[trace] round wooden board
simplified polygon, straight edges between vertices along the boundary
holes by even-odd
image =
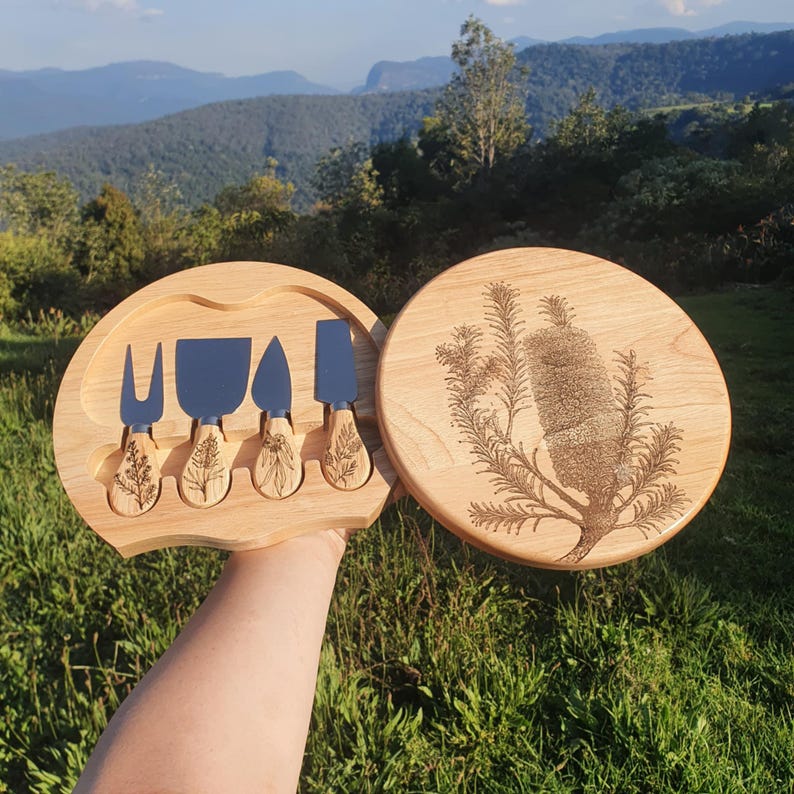
[[[53,429],[56,464],[67,493],[86,523],[124,556],[172,545],[209,545],[234,551],[270,545],[295,535],[327,528],[363,528],[371,525],[387,502],[398,479],[380,442],[375,415],[374,383],[378,357],[387,331],[363,303],[333,283],[305,271],[270,263],[234,262],[203,266],[171,275],[144,288],[120,303],[95,326],[76,352],[64,376],[56,402]],[[282,500],[266,499],[253,487],[252,474],[261,446],[261,414],[248,391],[240,408],[222,420],[225,454],[232,468],[231,488],[221,503],[206,509],[189,508],[180,498],[176,482],[189,454],[193,420],[182,412],[177,400],[174,369],[176,339],[186,338],[252,337],[250,384],[260,358],[273,336],[278,336],[286,354],[292,379],[292,422],[305,474],[297,492]],[[314,344],[316,321],[341,318],[350,321],[359,394],[355,407],[359,430],[373,459],[373,473],[364,486],[354,491],[337,490],[325,481],[320,466],[325,437],[325,408],[314,399]],[[126,346],[131,343],[138,398],[146,397],[155,350],[161,341],[163,349],[164,414],[151,430],[162,475],[160,497],[152,509],[135,517],[117,515],[109,506],[108,494],[121,461],[125,431],[120,418],[120,397]]]
[[[599,567],[632,559],[657,547],[683,528],[706,502],[724,469],[730,438],[730,406],[724,379],[709,345],[686,314],[664,294],[637,275],[605,260],[564,249],[528,248],[493,252],[464,262],[439,275],[412,298],[391,326],[381,357],[376,386],[378,420],[384,444],[405,488],[443,525],[476,546],[502,557],[540,567],[570,569]]]

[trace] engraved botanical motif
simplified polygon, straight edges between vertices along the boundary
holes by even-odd
[[[134,499],[140,511],[144,511],[150,508],[156,499],[159,487],[157,483],[152,482],[152,467],[148,455],[140,453],[137,442],[134,438],[129,442],[125,459],[127,466],[122,474],[117,472],[114,478],[114,482],[121,491]]]
[[[207,500],[210,483],[223,477],[224,473],[217,436],[212,434],[197,444],[192,454],[183,479],[184,483],[192,490],[199,491],[204,499]]]
[[[295,470],[295,461],[292,447],[283,433],[272,434],[268,431],[265,435],[263,447],[266,453],[263,457],[264,473],[262,480],[268,482],[272,481],[276,492],[279,496],[283,495],[285,487],[288,482],[288,473]]]
[[[344,424],[335,440],[334,446],[326,451],[324,459],[324,466],[331,480],[335,484],[341,483],[346,486],[348,479],[357,472],[358,464],[357,456],[363,445],[352,422]]]
[[[682,433],[673,423],[659,424],[648,421],[650,395],[642,390],[650,377],[633,350],[615,353],[615,372],[611,378],[590,334],[573,325],[574,314],[564,297],[554,295],[542,298],[539,312],[548,325],[527,334],[516,289],[501,282],[488,284],[484,293],[489,339],[481,328],[464,324],[453,329],[451,341],[436,348],[437,359],[446,369],[451,418],[480,468],[477,472],[487,474],[500,501],[469,504],[473,525],[494,531],[518,532],[529,522],[534,532],[545,518],[572,522],[581,532],[577,544],[559,561],[578,564],[603,537],[618,529],[635,528],[647,537],[651,531],[660,532],[666,522],[681,513],[687,499],[683,490],[668,479],[676,474]],[[531,390],[554,475],[540,468],[537,447],[529,451],[515,436],[514,422],[518,413],[528,408]]]

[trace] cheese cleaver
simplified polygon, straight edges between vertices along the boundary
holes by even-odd
[[[181,339],[176,341],[176,384],[178,401],[183,411],[198,421],[191,452],[182,472],[179,484],[183,500],[190,506],[201,508],[210,507],[223,499],[229,489],[231,472],[222,450],[223,438],[220,425],[223,416],[233,413],[241,404],[247,390],[251,353],[251,338],[221,338],[217,339]]]
[[[162,343],[158,343],[152,369],[148,394],[144,400],[137,400],[131,346],[127,346],[124,366],[120,406],[121,421],[129,428],[122,461],[115,475],[109,496],[111,508],[118,514],[132,517],[146,512],[154,506],[160,493],[160,471],[154,443],[150,435],[151,425],[161,419],[163,411],[163,382]]]
[[[353,490],[362,486],[369,477],[372,467],[368,452],[358,432],[352,406],[358,395],[358,390],[349,324],[344,320],[323,320],[316,323],[316,337],[315,398],[329,406],[330,412],[324,452],[320,465],[327,482],[340,490]]]
[[[290,373],[286,357],[278,337],[273,337],[261,359],[254,376],[251,391],[254,402],[266,415],[263,442],[254,470],[254,484],[264,496],[275,499],[283,499],[296,491],[302,479],[302,467],[289,416],[292,401]]]

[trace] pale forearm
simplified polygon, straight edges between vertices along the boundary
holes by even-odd
[[[76,792],[228,792],[295,792],[313,700],[318,660],[330,600],[345,542],[331,531],[295,538],[272,548],[232,555],[218,583],[175,642],[122,705],[101,738]]]

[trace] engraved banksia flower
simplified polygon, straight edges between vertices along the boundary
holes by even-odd
[[[642,391],[647,375],[634,350],[617,354],[618,373],[611,379],[590,335],[572,324],[574,314],[564,297],[552,296],[542,299],[540,312],[551,325],[525,335],[518,290],[505,282],[488,283],[483,294],[488,333],[475,326],[462,325],[453,329],[451,340],[436,347],[436,357],[446,371],[450,416],[478,465],[478,473],[489,476],[494,500],[470,503],[469,515],[474,526],[490,531],[520,532],[527,524],[535,532],[542,521],[555,520],[571,523],[579,529],[579,540],[558,562],[578,565],[605,536],[618,529],[635,528],[645,535],[662,531],[665,522],[682,512],[686,502],[684,490],[666,478],[676,475],[682,432],[672,423],[658,424],[648,421],[650,395]],[[513,420],[528,404],[531,387],[549,455],[558,481],[546,474],[538,460],[538,449],[527,450],[514,436],[518,430]]]
[[[608,373],[592,339],[587,332],[572,325],[573,313],[566,300],[558,295],[542,298],[541,313],[545,314],[551,325],[529,335],[524,343],[533,394],[553,467],[562,485],[574,488],[596,498],[614,487],[616,467],[620,456],[620,415],[615,404]]]

